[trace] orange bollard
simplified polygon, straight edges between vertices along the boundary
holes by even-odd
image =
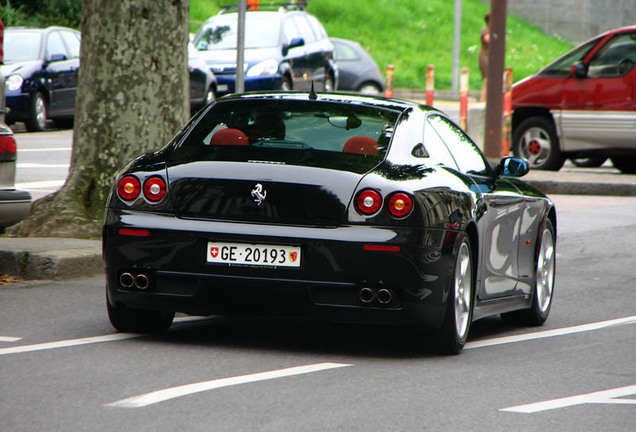
[[[460,91],[459,95],[460,101],[460,126],[463,130],[467,129],[468,102],[469,90],[469,71],[467,67],[462,67],[460,74]]]
[[[426,75],[426,105],[432,106],[434,102],[434,65],[428,65]]]
[[[504,87],[503,110],[503,123],[501,157],[509,156],[510,152],[511,142],[512,107],[512,79],[513,71],[511,67],[506,67],[504,73]]]
[[[394,70],[394,66],[390,63],[386,68],[386,77],[385,96],[389,98],[393,98],[393,86]]]

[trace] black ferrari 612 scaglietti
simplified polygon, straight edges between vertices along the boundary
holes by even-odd
[[[305,315],[335,321],[413,324],[435,334],[445,352],[458,353],[465,344],[472,321],[498,313],[508,320],[537,326],[545,322],[551,308],[555,272],[556,210],[550,199],[518,178],[529,170],[526,160],[506,157],[493,168],[468,136],[439,110],[405,101],[354,95],[274,92],[234,95],[222,98],[198,113],[164,149],[135,159],[120,173],[107,204],[103,236],[107,283],[107,308],[111,322],[119,331],[154,332],[169,329],[176,311],[194,315]]]

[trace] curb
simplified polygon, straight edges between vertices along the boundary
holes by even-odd
[[[27,280],[62,280],[73,279],[103,274],[104,268],[102,256],[101,241],[91,240],[51,238],[0,238],[0,274],[7,274]]]

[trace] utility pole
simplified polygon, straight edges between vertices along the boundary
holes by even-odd
[[[244,57],[245,35],[246,4],[246,0],[238,0],[238,17],[237,40],[237,63],[236,70],[235,93],[243,93],[245,89],[244,84]]]
[[[460,51],[461,37],[461,28],[462,6],[462,0],[455,0],[454,27],[454,40],[453,49],[452,72],[452,91],[454,95],[458,92],[459,74]]]
[[[491,162],[498,161],[502,156],[501,152],[503,116],[503,77],[505,58],[505,43],[507,0],[491,0],[490,31],[490,37],[488,59],[486,110],[486,120],[484,150],[485,155]]]

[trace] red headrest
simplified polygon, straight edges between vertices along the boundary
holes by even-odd
[[[377,141],[369,137],[365,136],[354,136],[349,139],[345,144],[342,151],[344,152],[361,154],[368,155],[378,155],[379,151]]]
[[[249,142],[245,133],[240,130],[231,128],[226,128],[215,132],[210,141],[210,145],[249,145]]]

